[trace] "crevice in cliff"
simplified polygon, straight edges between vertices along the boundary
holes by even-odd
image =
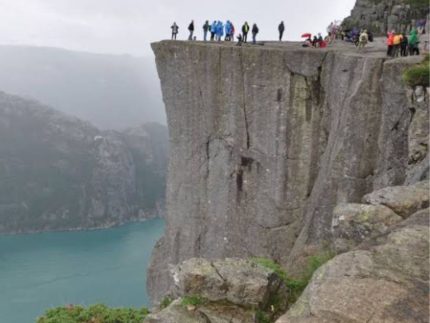
[[[245,92],[246,94],[245,75],[245,71],[243,59],[243,50],[242,48],[239,52],[239,56],[241,69],[242,81],[242,109],[244,117],[244,123],[246,135],[246,149],[248,149],[249,150],[251,145],[250,140],[249,125],[246,106],[246,97]]]
[[[214,270],[216,274],[220,277],[223,282],[222,286],[220,286],[220,290],[224,292],[227,292],[229,289],[229,285],[225,277],[220,273],[219,269],[215,266],[214,262],[209,263]]]
[[[238,195],[238,200],[240,200],[240,195],[243,191],[244,178],[245,172],[246,170],[249,174],[250,173],[252,169],[252,165],[254,164],[255,160],[251,158],[242,156],[240,160],[240,165],[238,170],[236,174],[236,183]]]

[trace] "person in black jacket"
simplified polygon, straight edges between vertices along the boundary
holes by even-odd
[[[257,25],[258,24],[253,24],[252,30],[253,44],[256,44],[256,39],[258,32],[259,34],[259,29]]]
[[[194,21],[193,19],[188,27],[188,29],[190,33],[188,40],[193,40],[194,26]]]
[[[401,52],[400,52],[402,57],[404,57],[408,56],[408,38],[406,34],[404,33],[403,32],[403,36],[400,44]]]
[[[246,21],[242,27],[243,41],[245,44],[247,41],[247,36],[250,29],[250,28],[247,22]]]
[[[285,30],[285,26],[283,21],[279,24],[278,28],[279,34],[279,41],[282,41],[283,35]]]
[[[207,35],[211,27],[208,20],[207,20],[203,26],[204,36],[204,41],[207,41]]]
[[[175,21],[171,27],[172,31],[172,35],[171,39],[174,40],[176,40],[179,29],[179,27],[176,23]]]

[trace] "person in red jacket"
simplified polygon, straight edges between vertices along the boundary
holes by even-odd
[[[387,56],[393,56],[394,42],[395,31],[394,30],[390,32],[388,32],[387,37]]]

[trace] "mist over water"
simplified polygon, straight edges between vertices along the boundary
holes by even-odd
[[[46,309],[67,304],[80,304],[87,305],[102,303],[112,306],[149,306],[149,300],[146,291],[146,273],[153,247],[162,234],[164,227],[164,220],[155,219],[144,222],[107,230],[74,232],[63,232],[8,236],[0,236],[0,322],[15,323],[33,323]]]

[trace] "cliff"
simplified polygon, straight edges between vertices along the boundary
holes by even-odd
[[[101,131],[88,123],[66,115],[38,103],[0,92],[0,233],[15,233],[54,230],[91,229],[116,225],[129,221],[155,216],[164,202],[164,187],[167,158],[167,132],[165,127],[151,124],[121,132]]]
[[[165,234],[155,248],[147,286],[153,300],[157,301],[169,289],[168,266],[193,257],[215,258],[256,256],[271,258],[294,271],[304,257],[331,245],[332,211],[337,204],[359,202],[365,194],[383,187],[418,181],[428,176],[428,163],[422,164],[428,152],[424,135],[419,144],[410,139],[419,133],[428,132],[427,124],[414,132],[413,124],[420,124],[416,112],[428,109],[421,89],[419,103],[412,93],[408,93],[401,80],[403,69],[422,60],[418,57],[386,61],[384,49],[372,48],[360,53],[344,44],[325,50],[304,49],[298,44],[254,46],[240,46],[165,41],[153,44],[167,114],[170,137],[170,160],[167,185],[167,226]],[[411,151],[425,145],[418,158],[413,159]]]

